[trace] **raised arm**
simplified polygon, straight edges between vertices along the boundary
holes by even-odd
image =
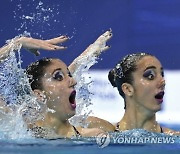
[[[92,44],[82,53],[70,64],[68,68],[69,68],[69,69],[72,74],[80,67],[81,63],[81,59],[86,58],[89,56],[92,57],[98,57],[102,52],[107,50],[111,46],[107,46],[106,43],[112,36],[112,31],[110,30],[108,31],[105,32],[105,33],[98,37],[98,39]]]
[[[50,50],[50,51],[66,49],[67,48],[63,46],[59,46],[56,44],[65,42],[69,38],[66,36],[62,36],[54,38],[48,40],[44,40],[36,39],[29,37],[16,37],[10,41],[9,42],[9,43],[1,48],[0,49],[0,61],[8,56],[10,51],[13,50],[17,49],[17,48],[22,46],[24,48],[28,50],[37,56],[40,54],[38,50],[42,50],[40,49],[46,50]]]
[[[91,63],[97,57],[103,52],[110,48],[106,45],[107,41],[111,39],[112,35],[112,31],[110,30],[108,31],[105,32],[105,33],[98,37],[98,39],[92,44],[70,64],[69,68],[70,72],[74,75],[74,77],[81,75],[82,72],[83,74],[83,70],[87,71],[94,63]],[[114,131],[115,129],[115,128],[112,124],[105,120],[101,119],[97,117],[90,116],[86,119],[81,120],[87,124],[86,128],[101,129],[104,131]],[[78,88],[80,87],[76,86],[76,90],[78,91],[79,90]],[[82,82],[85,80],[79,80],[79,82]],[[83,88],[88,90],[86,86]],[[83,103],[87,103],[85,99]],[[80,85],[78,82],[77,86],[78,84]],[[85,67],[83,66],[86,65]],[[84,97],[83,95],[82,97]],[[90,65],[89,63],[90,62]],[[79,93],[80,95],[80,92]]]

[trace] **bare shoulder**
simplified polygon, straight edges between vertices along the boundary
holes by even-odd
[[[162,128],[164,133],[170,135],[175,135],[180,136],[180,131],[177,131],[167,128],[164,127]]]
[[[116,130],[115,129],[114,125],[110,123],[110,122],[100,118],[92,116],[89,116],[86,121],[88,124],[88,128],[99,128],[103,130],[108,132],[112,131]]]

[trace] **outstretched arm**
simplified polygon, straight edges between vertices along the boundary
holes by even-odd
[[[53,38],[49,40],[44,40],[36,39],[28,37],[17,37],[13,39],[6,45],[1,48],[0,49],[0,60],[4,59],[5,58],[9,55],[9,52],[13,49],[19,47],[17,46],[22,46],[24,48],[28,50],[37,56],[40,54],[38,50],[42,50],[40,49],[46,50],[50,50],[52,51],[57,50],[61,50],[66,48],[67,47],[57,45],[58,43],[62,43],[69,39],[65,36],[61,36],[59,37]]]
[[[72,74],[80,67],[81,63],[81,62],[78,61],[81,59],[89,56],[93,57],[92,56],[98,57],[102,52],[107,50],[108,48],[109,50],[109,46],[106,45],[106,43],[112,36],[112,31],[110,30],[108,31],[105,32],[105,33],[98,37],[98,39],[92,44],[79,56],[70,64],[68,68],[69,68],[69,69]]]

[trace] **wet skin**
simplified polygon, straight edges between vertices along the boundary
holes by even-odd
[[[72,77],[65,63],[60,60],[56,59],[52,59],[52,64],[46,68],[46,72],[43,78],[42,77],[43,89],[45,96],[46,94],[47,104],[48,108],[52,109],[55,111],[54,116],[55,116],[60,119],[65,120],[69,119],[71,117],[75,114],[75,110],[76,106],[75,97],[76,93],[74,87],[76,84],[76,82]]]
[[[154,57],[150,56],[145,56],[138,62],[137,67],[137,71],[134,72],[133,75],[134,80],[133,85],[134,91],[133,98],[136,103],[139,107],[149,111],[156,112],[160,110],[161,110],[161,105],[163,101],[164,92],[165,86],[164,74],[162,66],[158,59]]]

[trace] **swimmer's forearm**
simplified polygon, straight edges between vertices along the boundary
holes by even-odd
[[[92,48],[93,48],[94,44],[91,44],[88,48],[75,59],[74,60],[68,67],[71,73],[73,74],[81,65],[81,59],[85,59],[84,58],[88,59],[88,56],[94,57],[98,57],[102,52],[99,51],[104,51],[110,48],[109,47],[109,46],[104,47],[106,48],[101,49],[99,48],[93,49],[93,51],[92,53]]]
[[[0,60],[2,60],[6,58],[6,56],[7,58],[11,49],[10,45],[8,45],[10,44],[6,45],[0,48]]]
[[[108,31],[107,31],[103,34],[99,36],[97,40],[92,44],[84,51],[69,65],[69,69],[72,74],[81,66],[81,59],[85,59],[88,60],[89,58],[87,57],[97,57],[104,51],[108,50],[111,47],[106,45],[106,42],[111,39],[112,35],[112,31],[110,30]]]
[[[72,74],[80,67],[81,63],[79,63],[79,60],[85,58],[86,57],[89,50],[89,46],[88,48],[75,59],[74,59],[72,63],[68,66],[69,70]]]
[[[0,60],[2,60],[8,57],[10,52],[12,51],[16,51],[16,50],[20,49],[20,48],[22,44],[20,43],[20,39],[23,37],[17,37],[16,39],[16,37],[13,39],[7,44],[0,48]]]

